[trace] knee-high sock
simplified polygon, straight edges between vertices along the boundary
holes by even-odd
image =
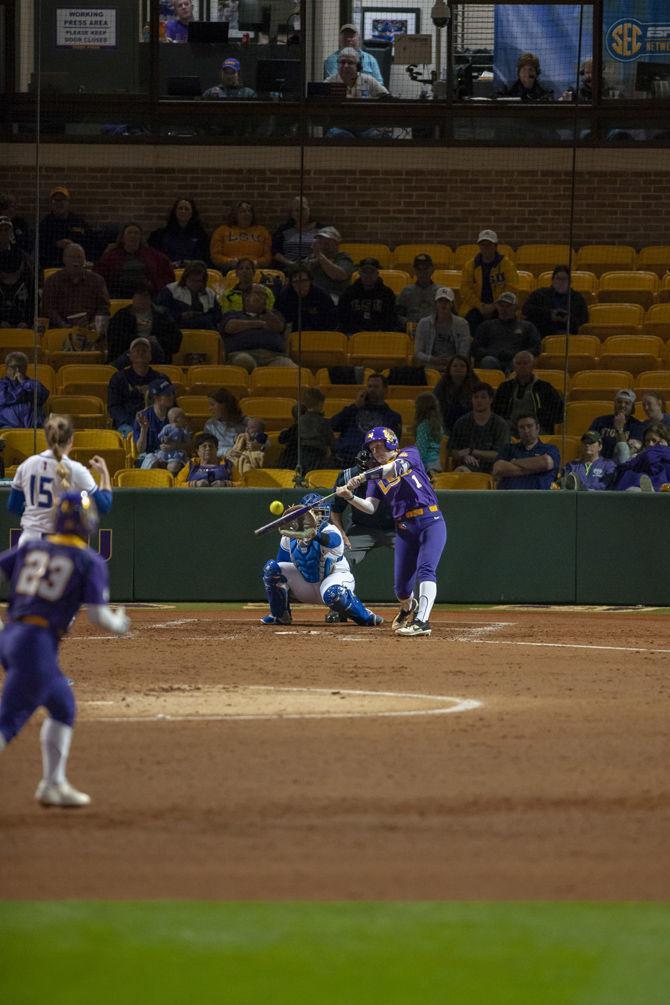
[[[419,583],[419,606],[416,616],[417,620],[424,622],[429,620],[430,614],[435,601],[437,590],[437,583],[430,581]]]
[[[72,727],[68,726],[49,717],[42,724],[40,735],[43,769],[43,779],[49,783],[60,784],[66,780],[66,766],[73,732]]]
[[[7,744],[3,734],[1,732],[0,734],[0,752],[4,749]]]

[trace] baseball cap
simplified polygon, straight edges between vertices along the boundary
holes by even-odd
[[[484,241],[488,241],[497,244],[498,242],[498,237],[495,231],[489,229],[485,229],[480,232],[477,239],[477,243]]]
[[[439,287],[436,292],[434,297],[435,301],[442,299],[447,299],[453,303],[455,301],[455,297],[454,293],[452,289],[448,287]]]
[[[152,381],[149,385],[149,393],[153,398],[164,395],[174,394],[174,386],[166,377]]]
[[[364,267],[380,269],[381,267],[380,262],[376,258],[372,257],[366,257],[360,261],[359,265],[359,269],[366,268]]]
[[[413,262],[414,266],[423,264],[432,266],[433,262],[432,258],[429,254],[425,253],[418,253],[415,257]]]
[[[353,33],[358,33],[359,31],[358,27],[352,23],[347,23],[342,25],[340,29],[340,33],[350,32]]]
[[[495,303],[506,303],[512,305],[517,305],[517,298],[515,294],[510,291],[503,292],[497,299]]]
[[[636,400],[636,396],[635,392],[631,389],[627,388],[623,388],[616,392],[615,398],[623,398],[634,404]]]
[[[50,192],[50,199],[55,195],[60,194],[64,196],[65,198],[70,199],[70,193],[68,189],[64,186],[55,186]]]
[[[602,437],[600,433],[596,430],[587,430],[581,437],[581,442],[586,443],[602,443]]]
[[[151,349],[151,344],[148,338],[142,337],[137,337],[130,343],[129,350],[131,350],[138,345],[143,345]]]
[[[341,236],[337,229],[331,226],[326,226],[317,231],[316,236],[324,237],[338,242],[341,241]]]
[[[227,57],[221,65],[221,69],[229,69],[236,73],[240,71],[241,67],[240,61],[233,57]]]

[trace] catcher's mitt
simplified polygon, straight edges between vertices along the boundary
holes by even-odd
[[[315,513],[311,510],[298,515],[292,519],[288,519],[279,529],[281,535],[294,539],[308,541],[312,540],[316,535],[318,528],[318,519]],[[297,510],[302,507],[296,505],[288,509],[284,515],[286,517],[290,517],[292,510]]]

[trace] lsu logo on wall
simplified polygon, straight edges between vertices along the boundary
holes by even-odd
[[[606,49],[611,58],[620,62],[632,62],[643,56],[665,57],[670,60],[670,23],[664,25],[656,23],[646,24],[640,22],[633,18],[628,17],[620,19],[611,25],[606,33]]]
[[[89,546],[96,550],[105,561],[109,562],[112,556],[112,530],[99,529],[98,534],[98,544],[96,549],[94,540],[89,542]],[[9,537],[9,548],[16,548],[22,532],[20,527],[10,528]]]

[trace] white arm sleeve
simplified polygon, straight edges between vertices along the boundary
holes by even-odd
[[[117,635],[123,635],[127,633],[130,626],[130,620],[126,614],[125,607],[121,606],[114,610],[107,605],[89,605],[87,609],[88,617],[91,623],[101,627]]]
[[[351,506],[355,507],[360,511],[371,515],[375,513],[379,505],[379,500],[375,498],[362,498],[354,495],[351,500],[347,500]]]

